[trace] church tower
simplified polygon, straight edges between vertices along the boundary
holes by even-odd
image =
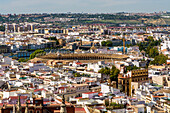
[[[62,104],[60,106],[60,113],[67,113],[65,101],[65,98],[63,94],[62,96]]]
[[[5,27],[5,34],[7,37],[8,33],[8,24],[6,24]]]
[[[13,108],[13,113],[16,113],[16,107],[14,103]]]
[[[17,109],[16,113],[22,113],[22,112],[21,109],[22,111],[20,99],[20,94],[18,97]]]
[[[26,104],[25,113],[29,113],[28,110],[28,101],[26,101]]]

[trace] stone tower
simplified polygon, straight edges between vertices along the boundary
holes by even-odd
[[[8,31],[8,24],[6,24],[5,27],[5,34],[7,37]]]
[[[28,110],[28,101],[26,101],[26,104],[25,113],[29,113]]]
[[[21,109],[22,111],[20,99],[20,94],[18,97],[17,109],[16,113],[22,113],[22,112]]]
[[[16,113],[16,107],[14,103],[13,108],[13,113]]]
[[[60,106],[60,113],[67,113],[66,107],[64,93],[62,96],[62,104]]]

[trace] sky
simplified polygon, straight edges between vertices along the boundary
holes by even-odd
[[[17,13],[15,14],[30,13],[65,13],[69,12],[76,13],[83,13],[81,12],[88,13],[107,13],[126,12],[153,12],[166,11],[170,11],[170,0],[0,0],[0,13],[2,14],[6,14],[13,13],[11,14]]]

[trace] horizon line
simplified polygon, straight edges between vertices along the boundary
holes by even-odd
[[[30,13],[32,12],[28,13],[0,13],[0,15],[6,15],[11,14],[12,15],[17,14],[15,15],[26,14],[110,14],[125,13],[150,13],[148,14],[156,13],[169,13],[170,11],[161,11],[155,12],[157,11],[149,12],[130,12],[126,11],[128,12],[124,11],[118,11],[116,12],[93,12],[95,13],[89,12],[34,12]]]

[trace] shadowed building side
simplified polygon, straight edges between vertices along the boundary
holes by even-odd
[[[33,98],[33,103],[30,103],[28,99],[27,102],[25,104],[21,104],[20,99],[20,95],[18,98],[18,102],[16,106],[14,105],[16,104],[8,104],[1,106],[0,107],[0,113],[75,113],[75,106],[71,105],[73,104],[67,103],[65,105],[65,98],[62,98],[62,103],[52,102],[54,103],[44,104],[43,98]]]

